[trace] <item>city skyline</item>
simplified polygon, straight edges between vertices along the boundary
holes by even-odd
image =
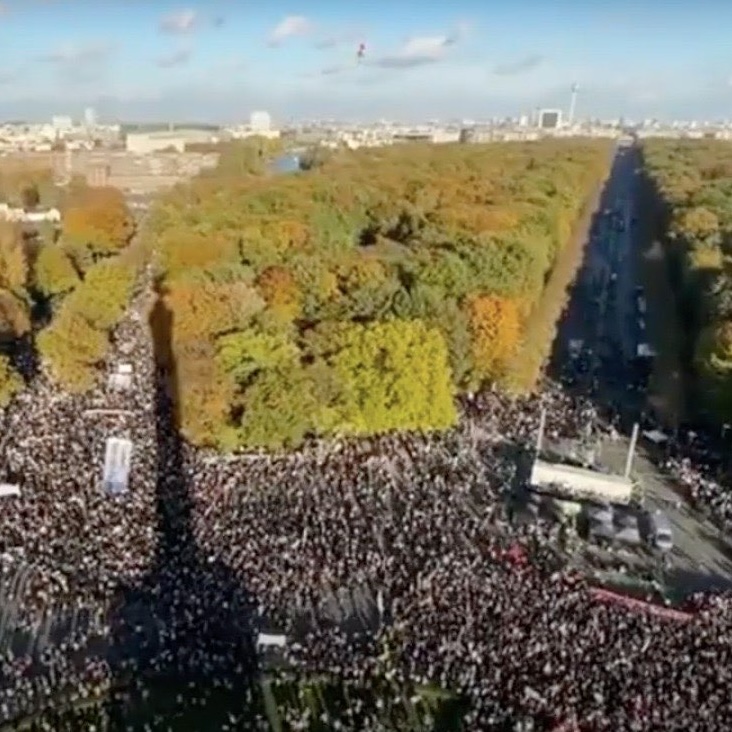
[[[564,0],[548,5],[533,0],[493,7],[469,0],[448,9],[397,2],[350,10],[328,0],[300,6],[275,1],[260,9],[226,0],[183,3],[110,2],[96,5],[75,0],[6,1],[0,7],[0,42],[4,50],[0,76],[0,118],[43,119],[54,113],[75,112],[92,105],[102,117],[145,120],[174,118],[226,123],[246,117],[252,109],[267,109],[280,120],[296,117],[395,118],[516,116],[538,107],[568,108],[572,83],[579,83],[576,117],[728,118],[732,64],[726,57],[725,32],[732,8],[711,0],[686,6],[651,3],[639,9],[625,0],[605,7]]]

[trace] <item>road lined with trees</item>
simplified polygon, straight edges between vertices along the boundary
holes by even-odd
[[[730,246],[732,239],[732,146],[726,141],[702,140],[654,140],[645,142],[643,149],[645,167],[658,199],[658,230],[663,237],[671,281],[684,329],[682,361],[687,369],[687,385],[691,393],[688,402],[699,405],[697,416],[712,417],[718,424],[732,421],[732,263]]]

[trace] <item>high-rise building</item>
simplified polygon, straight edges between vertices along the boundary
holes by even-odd
[[[271,129],[271,118],[268,112],[264,111],[255,111],[250,114],[250,126],[253,131],[266,132]]]
[[[567,125],[572,126],[574,122],[576,107],[577,96],[579,89],[579,85],[576,83],[574,83],[571,88],[571,93],[569,110],[567,120]]]
[[[97,115],[95,109],[91,107],[87,107],[84,111],[84,123],[86,127],[95,127],[97,123]]]
[[[562,118],[562,114],[561,110],[553,109],[542,109],[539,113],[538,124],[539,128],[549,130],[557,129],[561,126]]]

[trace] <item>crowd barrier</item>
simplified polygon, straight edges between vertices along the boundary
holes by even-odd
[[[646,612],[670,620],[687,622],[694,618],[694,614],[676,609],[641,600],[598,587],[594,587],[589,589],[592,598],[600,602],[612,603],[622,605],[632,610],[637,611]]]

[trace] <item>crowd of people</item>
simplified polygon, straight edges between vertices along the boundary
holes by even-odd
[[[556,528],[539,521],[515,525],[505,507],[516,483],[516,451],[532,446],[543,410],[547,410],[546,435],[571,438],[599,419],[590,403],[550,385],[537,397],[516,400],[490,391],[464,399],[460,426],[443,434],[389,436],[330,444],[313,443],[291,454],[219,456],[183,445],[175,428],[171,390],[156,362],[147,327],[148,292],[143,291],[116,334],[109,370],[122,362],[133,365],[132,387],[115,391],[103,379],[93,392],[80,397],[59,392],[45,376],[39,374],[1,415],[0,482],[17,485],[21,495],[0,498],[0,722],[9,722],[51,707],[37,728],[65,730],[57,709],[77,705],[76,722],[88,730],[98,724],[88,701],[98,699],[132,716],[157,689],[156,678],[174,675],[185,680],[185,690],[144,721],[150,729],[169,729],[176,714],[225,691],[236,692],[265,672],[288,679],[324,678],[337,685],[347,704],[282,704],[279,712],[286,729],[310,729],[314,713],[328,729],[390,729],[410,705],[425,707],[420,687],[441,687],[465,702],[463,729],[724,730],[732,728],[732,705],[726,692],[732,672],[732,618],[726,596],[706,597],[692,621],[680,625],[661,617],[595,601],[585,578],[563,568],[555,551]],[[112,435],[134,442],[128,492],[109,495],[102,485],[105,440]],[[267,729],[272,712],[238,694],[219,729]]]

